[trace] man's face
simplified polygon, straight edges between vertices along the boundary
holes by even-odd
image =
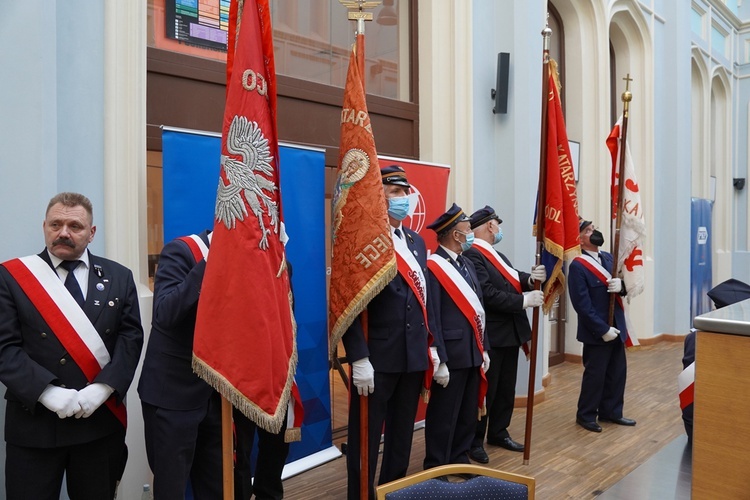
[[[580,232],[580,239],[582,248],[588,250],[596,250],[599,248],[595,245],[591,244],[590,239],[592,233],[596,230],[596,226],[592,223],[585,227],[583,231]]]
[[[471,226],[469,221],[463,221],[458,223],[457,223],[454,229],[454,237],[458,243],[462,243],[466,242],[466,237],[471,231]]]
[[[402,186],[387,184],[383,184],[385,195],[386,200],[393,198],[408,196],[409,192],[409,188]]]
[[[96,229],[92,224],[92,220],[85,208],[81,206],[69,207],[58,202],[50,208],[46,215],[43,226],[46,247],[52,255],[64,260],[75,260],[79,258],[93,239]]]

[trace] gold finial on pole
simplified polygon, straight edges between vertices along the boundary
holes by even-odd
[[[373,12],[367,12],[363,9],[372,9],[378,6],[382,3],[381,0],[338,0],[342,5],[348,9],[348,20],[357,20],[357,33],[364,34],[364,22],[373,20]]]
[[[621,95],[621,99],[623,103],[623,114],[626,118],[629,113],[629,104],[632,99],[632,94],[629,89],[629,85],[632,80],[629,73],[623,79],[626,83],[626,87],[625,91]]]

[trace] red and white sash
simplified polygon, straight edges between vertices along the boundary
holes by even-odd
[[[403,237],[393,236],[394,247],[397,263],[397,268],[399,273],[417,298],[422,309],[425,325],[428,331],[428,347],[426,355],[430,361],[427,369],[425,373],[424,384],[425,390],[429,391],[433,375],[433,366],[429,349],[433,342],[433,338],[432,334],[429,330],[429,325],[426,306],[427,295],[426,280],[423,272],[418,262],[414,256],[410,251],[404,238],[408,237],[404,232]]]
[[[207,258],[209,248],[198,235],[192,235],[176,238],[186,243],[190,249],[196,262]]]
[[[98,332],[49,264],[37,255],[33,255],[8,261],[3,264],[14,278],[74,361],[82,371],[89,382],[93,381],[103,367],[109,363],[111,359],[108,351]],[[126,426],[126,410],[124,405],[116,405],[113,395],[105,403],[123,425]]]
[[[474,332],[475,341],[480,354],[484,352],[484,343],[485,311],[477,295],[457,269],[444,258],[436,254],[432,254],[428,259],[428,267],[471,325]],[[481,377],[478,406],[480,410],[480,416],[484,414],[485,406],[485,399],[487,388],[487,379],[480,366]]]
[[[580,263],[585,267],[607,287],[607,281],[612,278],[611,273],[604,268],[594,257],[587,253],[582,252],[582,255],[577,257],[574,259]],[[636,338],[635,341],[630,335],[628,327],[628,321],[626,317],[626,323],[625,328],[626,334],[624,342],[626,347],[631,347],[639,344]],[[618,294],[614,294],[616,302],[625,314],[625,308],[621,296]]]
[[[489,243],[481,239],[475,239],[473,245],[504,277],[516,290],[519,294],[522,293],[522,288],[518,272],[504,261]]]
[[[519,294],[523,293],[519,275],[517,271],[506,263],[499,255],[489,243],[481,239],[475,239],[473,245],[504,277],[514,288]],[[530,341],[522,343],[521,347],[528,360],[530,353]]]
[[[678,375],[678,382],[680,406],[682,410],[694,402],[694,392],[695,370],[695,362],[693,362]]]

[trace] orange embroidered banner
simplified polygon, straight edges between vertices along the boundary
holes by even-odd
[[[332,200],[332,248],[329,305],[330,353],[335,353],[339,341],[356,316],[362,312],[373,297],[379,293],[397,274],[396,260],[391,237],[386,205],[373,134],[355,54],[352,49],[347,77],[341,119],[341,134],[338,176]]]

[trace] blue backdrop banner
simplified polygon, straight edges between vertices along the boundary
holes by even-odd
[[[283,217],[290,238],[287,248],[287,257],[293,269],[292,278],[297,326],[298,365],[296,379],[304,405],[305,417],[302,429],[302,441],[292,444],[287,462],[296,461],[332,447],[327,322],[325,259],[325,168],[324,151],[280,145],[280,176]],[[180,130],[164,129],[162,138],[163,150],[163,185],[164,241],[168,242],[177,237],[194,233],[213,227],[214,206],[219,173],[221,142],[220,136]]]

